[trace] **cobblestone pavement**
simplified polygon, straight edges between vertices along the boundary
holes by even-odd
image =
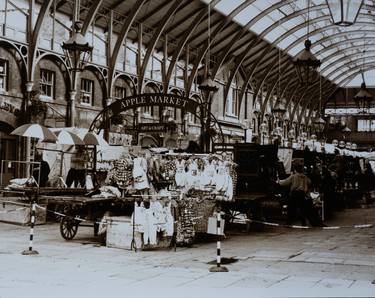
[[[277,297],[315,297],[319,296],[340,297],[375,297],[375,284],[371,284],[375,277],[375,228],[357,229],[348,228],[336,230],[302,230],[266,227],[262,231],[246,233],[231,233],[222,244],[222,257],[235,257],[237,262],[227,265],[229,273],[209,273],[209,261],[215,260],[216,246],[215,242],[195,244],[192,248],[177,248],[176,252],[168,249],[162,250],[136,252],[100,246],[91,236],[92,228],[80,228],[74,241],[66,241],[61,238],[58,224],[49,224],[36,227],[34,247],[40,252],[38,256],[24,256],[19,253],[27,248],[29,228],[0,223],[0,297],[61,297],[110,297],[229,297],[235,295],[239,297],[258,297],[262,296]],[[375,223],[375,208],[367,209],[349,209],[337,213],[334,219],[326,223],[329,225],[345,225],[369,223]]]

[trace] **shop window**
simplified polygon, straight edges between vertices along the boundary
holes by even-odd
[[[125,87],[115,86],[114,93],[114,98],[117,99],[122,99],[126,97],[126,89]]]
[[[45,69],[41,69],[40,72],[40,91],[42,96],[49,99],[53,99],[54,98],[55,86],[55,72],[50,70]]]
[[[154,116],[154,107],[152,106],[143,106],[141,110],[143,114],[150,116]]]
[[[91,80],[86,79],[82,79],[81,82],[81,103],[85,105],[92,105],[93,103],[93,92],[94,82]]]
[[[371,132],[375,131],[375,120],[363,119],[359,119],[357,122],[357,130],[360,132]]]
[[[8,88],[7,83],[8,65],[8,61],[3,59],[0,59],[0,91],[6,91]]]
[[[234,88],[231,88],[228,94],[226,109],[226,113],[228,116],[237,117],[238,113],[237,109],[238,97],[238,90]]]

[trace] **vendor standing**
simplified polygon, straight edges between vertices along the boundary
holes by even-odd
[[[283,180],[279,180],[279,184],[282,186],[290,186],[290,193],[288,205],[288,213],[287,224],[290,225],[294,219],[297,212],[298,212],[301,221],[301,225],[304,226],[306,225],[306,218],[307,216],[305,208],[305,197],[308,191],[311,184],[311,180],[303,173],[303,164],[298,164],[294,166],[295,173],[291,175],[287,178]]]
[[[86,165],[85,158],[85,151],[83,147],[78,147],[76,152],[72,155],[71,162],[71,167],[69,171],[66,179],[66,183],[68,187],[71,187],[74,182],[74,187],[85,187],[86,176],[86,172],[85,165]]]
[[[35,179],[35,180],[39,182],[39,186],[41,187],[45,187],[47,186],[48,178],[50,172],[50,168],[48,162],[44,161],[42,155],[43,154],[37,153],[35,157],[35,161],[38,162],[40,162],[40,167],[35,168],[33,171],[33,176]]]

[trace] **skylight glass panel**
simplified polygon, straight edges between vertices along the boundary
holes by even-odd
[[[272,42],[273,42],[279,37],[287,32],[288,31],[284,28],[282,27],[278,27],[276,28],[266,35],[265,36],[264,38],[269,41]]]
[[[233,18],[234,20],[243,25],[245,25],[252,19],[257,15],[260,13],[259,9],[255,8],[252,6],[248,6]]]
[[[277,0],[258,0],[252,5],[258,8],[263,11],[264,10],[280,1]]]
[[[365,81],[367,86],[370,87],[374,87],[375,83],[375,65],[373,69],[364,72],[365,77]],[[345,85],[348,87],[360,87],[360,86],[362,82],[362,76],[360,73],[357,75]]]
[[[214,8],[222,12],[227,15],[228,15],[240,5],[247,0],[229,0],[231,1],[226,0],[222,0],[222,1],[218,3]]]
[[[303,18],[300,16],[293,18],[283,23],[282,24],[283,27],[291,29],[300,24],[304,22],[304,18]]]
[[[334,48],[330,49],[324,52],[323,55],[325,57],[326,57],[333,53],[338,51],[338,49],[337,48]]]
[[[284,49],[286,48],[296,40],[296,36],[292,35],[289,35],[280,42],[279,45],[280,48]]]
[[[268,27],[272,25],[275,21],[268,16],[266,16],[264,17],[251,27],[252,30],[258,34],[259,34],[263,31]]]
[[[295,57],[298,53],[304,49],[304,44],[302,43],[298,45],[290,50],[289,53],[292,57]]]
[[[317,44],[314,46],[313,53],[315,53],[325,48],[321,45],[319,44]]]

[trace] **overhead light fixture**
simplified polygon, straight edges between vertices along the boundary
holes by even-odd
[[[311,53],[311,46],[312,44],[309,38],[310,8],[310,1],[308,0],[307,9],[308,7],[308,16],[307,35],[307,39],[304,44],[305,46],[304,50],[296,57],[294,63],[298,77],[302,85],[312,84],[315,80],[316,74],[316,70],[321,66],[321,62],[315,55]]]
[[[357,104],[360,113],[366,113],[366,110],[370,111],[370,105],[372,98],[372,96],[367,89],[366,86],[364,74],[365,54],[366,49],[365,42],[364,40],[362,69],[361,70],[362,82],[360,91],[354,96],[354,100]]]
[[[360,11],[364,1],[362,0],[326,0],[327,5],[331,16],[332,23],[339,26],[350,26],[355,23]]]
[[[370,109],[371,99],[372,101],[372,96],[367,89],[366,84],[363,78],[363,82],[362,82],[360,91],[354,96],[354,100],[356,103],[358,107],[360,113],[366,113],[366,111]]]
[[[319,116],[320,117],[315,118],[313,124],[314,124],[314,128],[317,133],[322,133],[324,130],[326,122],[323,118]]]
[[[282,121],[286,112],[286,110],[285,106],[281,101],[277,101],[277,102],[273,109],[272,108],[272,113],[274,114],[277,119],[277,120]]]
[[[319,107],[318,112],[313,122],[314,128],[316,132],[320,137],[323,132],[325,127],[326,122],[322,117],[322,94],[321,79],[321,75],[320,78],[320,90]]]
[[[280,122],[284,120],[284,116],[286,112],[286,108],[282,101],[281,86],[281,50],[279,46],[278,55],[278,86],[276,99],[276,103],[272,110],[272,112],[275,116],[278,122],[279,120]],[[279,123],[277,123],[277,126],[279,126]],[[280,19],[279,21],[279,26],[280,24]]]

